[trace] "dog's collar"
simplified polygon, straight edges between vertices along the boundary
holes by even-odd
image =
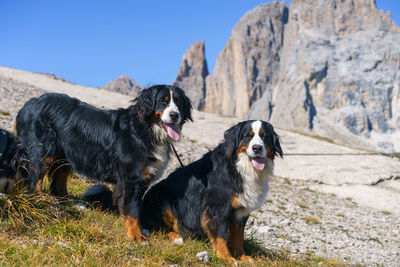
[[[2,155],[5,151],[7,147],[7,142],[8,144],[7,140],[7,138],[8,140],[6,132],[4,130],[0,130],[0,156],[2,156]]]

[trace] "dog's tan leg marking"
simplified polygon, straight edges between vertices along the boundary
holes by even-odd
[[[204,211],[201,219],[202,227],[204,231],[207,235],[213,248],[213,249],[217,255],[218,256],[226,260],[231,263],[232,263],[236,262],[229,251],[228,247],[227,240],[223,239],[224,238],[214,236],[210,230],[210,224],[212,224],[213,223],[211,219],[206,213],[206,211]]]
[[[131,217],[129,215],[124,218],[125,220],[125,225],[127,230],[127,234],[128,238],[133,240],[138,243],[142,243],[144,242],[146,238],[145,237],[142,233],[141,231],[141,227],[139,221],[139,219]]]

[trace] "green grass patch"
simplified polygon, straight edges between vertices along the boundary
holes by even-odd
[[[0,198],[0,217],[1,221],[0,238],[0,266],[167,266],[171,264],[177,264],[181,266],[224,266],[228,264],[216,256],[208,241],[204,239],[185,239],[184,244],[180,246],[172,244],[165,233],[159,232],[153,233],[148,239],[148,245],[138,245],[127,239],[123,220],[117,214],[110,212],[104,212],[97,209],[89,209],[85,211],[78,210],[71,204],[76,202],[78,197],[92,184],[76,177],[69,180],[68,188],[72,198],[64,200],[57,199],[47,194],[48,181],[45,181],[45,192],[43,196],[17,190],[9,195]],[[303,258],[292,258],[287,250],[268,250],[253,236],[245,237],[244,246],[245,253],[254,258],[254,263],[240,262],[240,266],[322,266],[338,266],[337,261],[317,258],[307,255]],[[210,254],[212,261],[207,265],[197,260],[196,254],[202,251],[206,251]]]
[[[381,241],[379,239],[372,237],[370,237],[369,240],[372,241],[379,243],[381,245],[383,245]]]

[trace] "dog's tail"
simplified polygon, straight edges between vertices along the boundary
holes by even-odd
[[[109,210],[113,211],[117,209],[116,208],[113,204],[112,197],[112,192],[107,186],[101,185],[95,185],[86,190],[84,194],[83,195],[83,199],[89,203],[94,205],[95,207],[99,207],[103,210]]]

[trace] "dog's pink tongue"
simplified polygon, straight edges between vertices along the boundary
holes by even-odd
[[[180,139],[180,135],[178,130],[175,124],[165,124],[165,127],[169,136],[175,141],[178,141]]]
[[[256,158],[252,158],[251,161],[254,167],[258,170],[263,170],[265,166],[265,159],[263,158],[258,157]]]

